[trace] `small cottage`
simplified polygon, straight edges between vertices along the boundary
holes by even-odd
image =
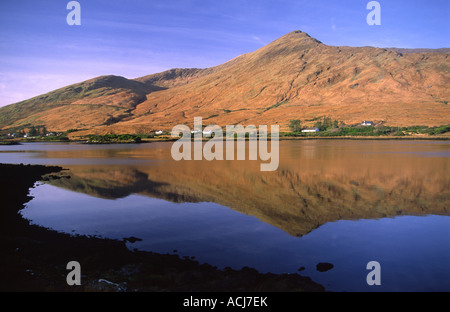
[[[303,133],[317,133],[319,132],[319,128],[305,128],[307,129],[303,129],[302,132]]]

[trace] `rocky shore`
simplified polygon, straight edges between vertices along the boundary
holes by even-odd
[[[36,182],[44,179],[55,178],[64,170],[60,167],[0,164],[0,194],[1,198],[0,219],[0,246],[2,257],[0,257],[0,291],[15,292],[31,291],[48,292],[122,292],[282,292],[322,292],[324,288],[307,277],[296,274],[262,274],[251,268],[244,268],[240,270],[228,269],[221,270],[208,264],[200,264],[196,261],[171,254],[157,254],[149,252],[131,251],[126,247],[125,242],[94,237],[74,236],[60,233],[34,225],[30,225],[28,221],[22,218],[18,212],[22,209],[25,203],[30,200],[29,190]],[[78,261],[81,265],[81,286],[69,286],[66,282],[66,277],[69,272],[65,267],[69,261]]]

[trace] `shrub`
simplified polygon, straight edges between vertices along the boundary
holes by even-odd
[[[289,125],[289,129],[290,127],[291,132],[300,132],[301,130],[301,121],[296,119],[297,120],[290,120]]]

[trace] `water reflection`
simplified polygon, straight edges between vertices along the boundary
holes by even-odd
[[[448,248],[449,232],[449,144],[445,142],[381,141],[308,141],[280,142],[280,166],[276,172],[261,172],[259,161],[173,161],[170,156],[170,143],[131,145],[85,145],[73,144],[57,145],[39,144],[0,148],[0,162],[7,162],[61,165],[69,170],[62,172],[62,178],[46,182],[32,190],[33,199],[21,213],[33,222],[60,231],[122,239],[132,235],[143,240],[129,244],[130,248],[166,253],[176,249],[180,255],[195,256],[201,262],[240,268],[245,265],[276,273],[297,272],[298,267],[305,267],[301,274],[310,277],[330,290],[440,291],[449,289],[450,278],[447,266],[450,255]],[[383,286],[375,289],[369,288],[365,282],[366,264],[374,259],[382,262]],[[319,262],[331,262],[336,267],[327,273],[316,272],[315,265]]]
[[[62,232],[105,237],[119,240],[132,236],[140,239],[127,243],[129,248],[160,253],[175,253],[181,256],[194,257],[201,263],[209,263],[221,268],[230,267],[238,269],[248,265],[262,272],[285,273],[295,273],[301,267],[305,268],[301,273],[324,285],[330,291],[442,291],[450,288],[447,265],[450,260],[448,217],[438,216],[415,217],[407,216],[375,220],[331,222],[300,238],[294,237],[275,227],[259,221],[255,217],[244,215],[214,203],[175,203],[140,195],[131,195],[121,199],[107,200],[69,191],[43,183],[32,189],[31,194],[34,198],[21,213],[26,218],[37,224]],[[382,287],[372,288],[365,283],[366,275],[365,264],[375,259],[383,265]],[[334,269],[324,274],[315,269],[316,264],[323,261],[334,263]]]
[[[121,198],[131,194],[138,194],[178,202],[213,202],[256,217],[265,222],[275,226],[294,236],[301,236],[323,224],[339,220],[371,219],[404,215],[449,214],[450,203],[448,157],[423,157],[423,152],[444,153],[448,151],[448,144],[424,142],[401,142],[308,141],[304,142],[280,142],[280,166],[277,172],[261,172],[257,161],[187,161],[175,162],[170,159],[170,145],[110,148],[88,149],[77,151],[44,151],[44,157],[48,159],[69,159],[77,165],[67,165],[69,178],[52,181],[53,185],[103,198]],[[79,164],[88,162],[101,158],[106,165]],[[129,159],[138,161],[125,166],[120,162]]]

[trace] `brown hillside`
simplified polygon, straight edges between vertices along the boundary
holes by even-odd
[[[90,132],[104,133],[145,132],[158,129],[169,130],[178,123],[192,125],[194,117],[200,116],[204,118],[204,124],[217,124],[223,126],[231,124],[280,125],[283,131],[291,119],[300,119],[307,122],[326,115],[350,124],[370,120],[394,126],[419,125],[434,126],[448,124],[450,119],[449,102],[450,65],[449,54],[446,49],[430,52],[403,53],[389,49],[366,47],[361,48],[328,46],[300,31],[293,31],[255,52],[242,55],[224,64],[209,69],[176,69],[131,80],[121,77],[95,89],[102,91],[82,96],[72,90],[62,89],[65,93],[69,92],[74,98],[61,103],[53,97],[40,97],[0,109],[0,127],[11,127],[26,124],[44,124],[51,130],[66,130],[70,128],[86,129]],[[22,114],[10,113],[21,108]],[[54,95],[62,92],[57,90]]]

